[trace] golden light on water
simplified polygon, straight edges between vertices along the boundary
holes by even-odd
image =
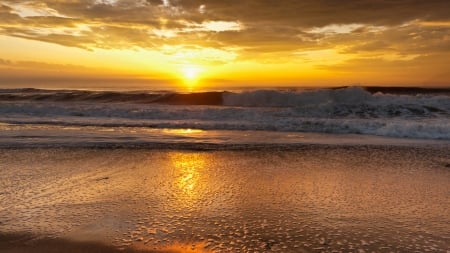
[[[139,245],[139,244],[134,246],[133,249],[147,251],[145,250],[150,250],[150,252],[161,252],[192,253],[209,253],[214,252],[207,249],[206,248],[206,243],[201,241],[195,242],[186,243],[184,242],[177,242],[179,241],[168,244],[162,247],[158,247],[158,251],[152,251],[152,248],[145,245]]]
[[[200,129],[194,129],[188,128],[186,129],[164,129],[163,132],[168,134],[183,135],[189,135],[202,133],[205,131]]]
[[[435,243],[435,252],[446,247],[448,226],[442,226],[442,218],[448,208],[448,175],[443,158],[448,152],[413,148],[406,150],[371,148],[371,158],[367,158],[368,149],[328,148],[313,147],[294,151],[273,150],[249,151],[221,151],[131,150],[127,149],[99,150],[80,149],[69,152],[60,149],[4,150],[1,157],[3,168],[0,183],[5,194],[0,194],[0,213],[5,231],[28,231],[40,233],[62,234],[75,242],[96,239],[107,242],[113,238],[117,247],[141,247],[152,252],[234,252],[244,248],[251,252],[268,252],[266,237],[277,239],[273,252],[296,252],[304,246],[306,251],[315,246],[324,246],[322,237],[331,242],[349,242],[349,244],[331,243],[327,246],[331,250],[353,251],[356,244],[367,252],[384,246],[388,243],[398,243],[394,250],[409,252],[410,245],[414,245],[418,252],[425,252]],[[27,176],[27,180],[12,180],[19,170]],[[395,163],[377,158],[393,156]],[[362,233],[352,233],[359,228],[371,228]],[[362,240],[371,240],[367,245],[357,244]],[[391,227],[396,228],[393,235],[390,231]],[[417,219],[422,222],[417,228]],[[317,231],[332,231],[327,234]],[[421,236],[423,241],[416,241]]]
[[[205,168],[206,161],[204,156],[200,154],[184,153],[175,153],[170,156],[170,159],[175,169],[176,176],[175,181],[177,195],[176,197],[182,205],[191,206],[198,200],[200,199],[202,190],[202,172]]]

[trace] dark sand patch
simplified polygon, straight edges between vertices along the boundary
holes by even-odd
[[[5,253],[27,253],[31,252],[36,253],[57,253],[61,252],[70,253],[101,253],[105,252],[112,253],[164,253],[171,253],[177,251],[152,251],[132,249],[119,249],[113,246],[103,244],[96,242],[81,242],[64,239],[44,238],[37,237],[30,234],[0,234],[0,252]]]

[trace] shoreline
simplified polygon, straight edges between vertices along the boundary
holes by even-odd
[[[8,253],[37,252],[22,241],[17,244],[10,242],[20,238],[22,232],[31,233],[37,236],[36,249],[67,247],[76,252],[88,252],[91,238],[104,244],[93,243],[93,252],[109,252],[123,248],[132,252],[197,252],[244,252],[248,251],[283,252],[347,251],[406,252],[421,251],[446,252],[450,246],[448,242],[449,217],[444,212],[450,208],[447,199],[450,161],[449,150],[437,147],[305,145],[293,150],[263,149],[255,150],[192,150],[108,148],[104,149],[82,148],[32,148],[0,149],[0,166],[4,175],[0,182],[4,186],[0,196],[0,244]],[[56,239],[40,239],[44,234]]]
[[[326,147],[326,146],[339,148],[344,147],[413,147],[436,148],[450,148],[450,140],[444,139],[431,139],[401,138],[361,134],[339,134],[304,132],[286,132],[255,130],[207,130],[184,128],[172,129],[160,128],[128,127],[124,130],[105,127],[90,127],[74,128],[68,127],[46,128],[50,126],[30,126],[10,125],[6,124],[2,126],[8,128],[0,138],[0,149],[43,148],[82,148],[115,149],[184,150],[268,150],[272,149],[281,150],[292,150],[301,149],[308,146]]]
[[[436,140],[421,140],[402,143],[402,138],[399,143],[380,144],[378,143],[364,143],[355,144],[345,143],[341,144],[321,143],[307,143],[285,144],[256,144],[252,143],[246,144],[226,144],[204,143],[115,143],[117,144],[109,143],[100,144],[96,143],[67,143],[69,144],[59,143],[19,144],[14,145],[4,144],[0,143],[0,150],[31,150],[35,149],[76,150],[90,149],[95,150],[143,150],[156,151],[160,150],[165,151],[251,151],[298,151],[312,149],[402,149],[434,149],[438,150],[450,148],[450,141],[444,140],[434,141]]]

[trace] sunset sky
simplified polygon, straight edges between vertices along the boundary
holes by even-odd
[[[1,0],[0,5],[0,87],[78,87],[157,88],[167,86],[229,87],[234,86],[321,86],[354,85],[413,86],[450,86],[450,0],[335,0],[227,0],[63,0],[33,1]]]

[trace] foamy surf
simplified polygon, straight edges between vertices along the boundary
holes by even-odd
[[[413,139],[450,140],[450,96],[448,90],[426,89],[398,90],[381,89],[354,87],[336,89],[296,90],[258,90],[238,92],[225,91],[219,92],[179,93],[163,91],[151,92],[137,91],[121,92],[97,91],[17,89],[0,91],[0,122],[18,128],[34,125],[48,126],[56,131],[40,139],[50,138],[64,132],[64,127],[107,128],[120,132],[127,128],[160,129],[194,129],[214,131],[255,131],[278,132],[373,135],[378,136]],[[3,137],[9,136],[8,129],[4,127],[1,131]]]
[[[55,147],[78,148],[130,148],[208,150],[254,150],[271,148],[284,149],[295,149],[299,147],[308,145],[353,146],[371,145],[376,146],[426,146],[431,145],[436,147],[440,146],[448,148],[448,141],[423,139],[393,138],[369,135],[341,134],[331,134],[299,132],[264,131],[218,130],[182,129],[158,128],[132,127],[77,126],[68,126],[33,124],[24,125],[4,124],[0,126],[2,134],[0,148],[14,148],[31,147],[38,148]]]

